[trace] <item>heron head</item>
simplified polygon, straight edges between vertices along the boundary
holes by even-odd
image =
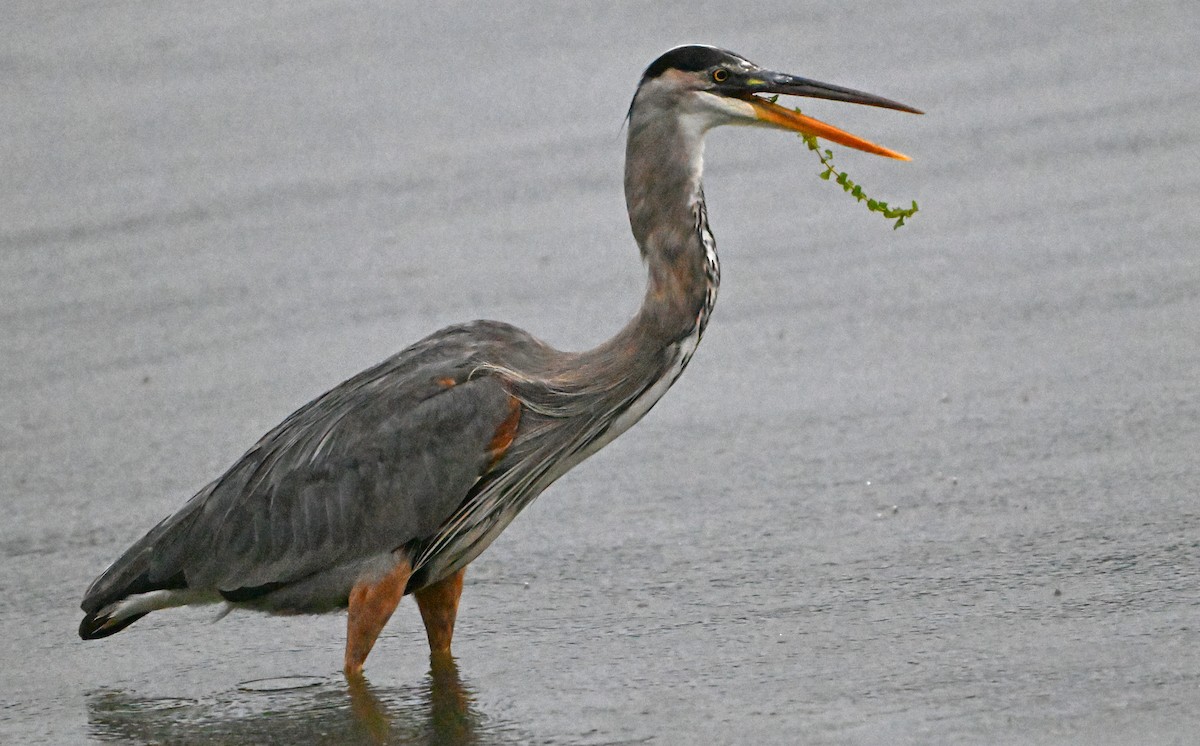
[[[875,144],[820,121],[774,103],[774,96],[787,95],[820,98],[879,107],[920,114],[915,108],[861,91],[767,70],[732,52],[705,45],[685,45],[670,50],[657,58],[644,72],[631,108],[631,118],[635,109],[669,110],[701,132],[724,123],[772,127],[815,136],[867,152],[908,161],[907,156]]]

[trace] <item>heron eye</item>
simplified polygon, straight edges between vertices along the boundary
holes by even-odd
[[[713,71],[712,76],[713,80],[718,83],[724,83],[729,77],[729,72],[723,68],[719,68]]]

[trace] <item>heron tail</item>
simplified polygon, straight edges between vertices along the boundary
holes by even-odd
[[[146,611],[123,617],[117,617],[109,614],[93,613],[86,614],[79,627],[79,637],[84,640],[91,640],[107,637],[121,631],[150,612]]]
[[[85,615],[79,627],[79,635],[83,640],[100,639],[121,631],[151,611],[189,603],[203,596],[190,589],[183,571],[183,560],[188,545],[179,539],[191,525],[212,485],[208,486],[187,503],[183,509],[163,520],[133,545],[91,583],[80,605]]]

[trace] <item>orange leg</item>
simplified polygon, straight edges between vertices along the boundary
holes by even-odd
[[[344,670],[347,677],[361,676],[363,665],[376,640],[400,601],[411,572],[411,565],[405,558],[384,577],[372,583],[360,582],[352,588],[349,598],[348,618]]]
[[[414,593],[426,629],[431,655],[449,654],[459,601],[463,586],[464,568]]]

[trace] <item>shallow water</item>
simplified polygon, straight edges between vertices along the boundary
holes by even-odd
[[[892,10],[769,3],[731,16],[728,5],[603,4],[565,14],[553,3],[488,14],[471,7],[303,2],[265,6],[15,3],[2,33],[0,159],[0,489],[7,518],[0,524],[0,741],[18,743],[671,743],[1188,742],[1200,728],[1200,506],[1200,392],[1199,126],[1195,4],[982,4]],[[339,675],[344,617],[272,618],[199,609],[156,613],[109,640],[83,644],[75,635],[83,589],[104,566],[302,402],[441,325],[475,317],[511,320],[562,348],[586,348],[618,330],[639,302],[643,282],[621,203],[622,116],[642,67],[669,45],[710,40],[774,68],[861,88],[927,109],[925,118],[811,101],[804,110],[914,156],[910,165],[839,152],[837,162],[882,199],[920,201],[922,212],[899,232],[814,177],[819,167],[798,141],[776,132],[718,131],[710,138],[706,192],[723,263],[721,300],[692,367],[645,421],[555,485],[469,570],[456,641],[457,666],[430,668],[417,612],[405,602],[367,663],[368,686],[353,690]]]

